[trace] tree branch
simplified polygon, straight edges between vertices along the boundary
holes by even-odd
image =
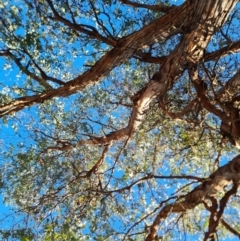
[[[186,114],[191,111],[198,102],[196,98],[192,100],[188,103],[188,105],[184,107],[181,111],[176,113],[174,112],[170,112],[167,110],[165,105],[163,101],[161,100],[159,100],[159,104],[164,113],[170,117],[174,119],[177,118],[181,118]]]
[[[113,35],[111,34],[107,28],[107,27],[104,26],[104,24],[101,19],[99,19],[98,15],[94,6],[94,5],[91,0],[89,2],[90,6],[91,5],[96,21],[99,26],[101,26],[102,29],[104,33],[112,39],[114,39]]]
[[[231,102],[237,94],[238,95],[239,95],[240,87],[240,70],[238,70],[236,74],[231,78],[228,81],[225,85],[217,94],[217,96],[220,102]]]
[[[53,88],[45,81],[48,79],[45,79],[41,78],[30,71],[28,70],[28,66],[23,66],[21,62],[21,59],[16,57],[17,56],[14,56],[8,49],[5,53],[5,56],[7,56],[13,60],[22,72],[26,74],[28,76],[35,80],[42,86],[46,88],[48,90]]]
[[[206,97],[205,92],[202,87],[202,81],[199,76],[198,74],[197,67],[196,65],[190,65],[189,70],[189,74],[192,81],[194,85],[197,92],[198,97],[201,99],[201,102],[205,109],[206,109],[210,112],[216,115],[222,119],[226,119],[227,117],[227,116],[224,112],[217,108],[209,102],[208,98]]]
[[[226,222],[225,220],[221,219],[221,222],[225,228],[235,235],[239,238],[240,238],[240,233],[234,229],[231,225]]]
[[[239,52],[240,50],[240,41],[236,41],[238,42],[234,42],[225,47],[222,48],[216,51],[210,53],[206,53],[204,57],[204,61],[206,62],[207,61],[217,60],[229,54],[233,54]]]
[[[240,41],[236,41],[238,42],[234,42],[225,47],[210,53],[206,52],[203,58],[204,63],[205,62],[209,62],[210,61],[217,60],[224,57],[229,54],[233,54],[239,52],[240,50]],[[146,62],[156,64],[162,64],[165,60],[167,56],[155,57],[151,56],[151,54],[142,52],[143,51],[138,51],[136,54],[135,58],[139,59],[139,61],[144,62]]]
[[[93,30],[91,31],[83,27],[84,26],[88,26],[86,25],[76,24],[71,22],[68,20],[59,15],[59,14],[56,9],[55,9],[51,0],[46,0],[50,7],[55,17],[55,19],[63,23],[70,28],[88,35],[90,37],[98,40],[112,46],[116,46],[117,42],[116,41],[105,37],[98,33],[98,32],[94,27],[90,26],[87,27]]]
[[[29,96],[18,98],[7,104],[0,106],[0,117],[8,114],[22,109],[25,107],[30,106],[36,103],[41,103],[46,100],[50,99],[54,97],[65,97],[73,94],[77,92],[82,90],[91,84],[97,83],[105,76],[114,68],[122,63],[127,59],[134,55],[139,49],[145,45],[154,43],[156,39],[163,40],[172,35],[178,32],[178,28],[174,28],[171,26],[178,26],[182,22],[186,21],[185,15],[190,11],[188,4],[183,4],[181,7],[176,9],[156,20],[147,25],[140,30],[133,33],[132,34],[117,41],[117,45],[111,50],[107,53],[88,71],[65,84],[64,86],[57,89],[46,91],[39,95]],[[50,3],[52,1],[46,0]],[[178,16],[174,18],[173,16]]]
[[[206,241],[213,236],[214,236],[217,231],[217,228],[222,217],[223,213],[224,210],[229,199],[232,195],[236,194],[238,188],[238,184],[234,182],[233,181],[233,186],[229,191],[225,193],[224,197],[220,200],[220,204],[219,211],[217,211],[217,204],[216,207],[213,211],[211,215],[212,217],[209,221],[209,228],[208,232],[205,233],[205,237],[204,237],[203,241]]]
[[[157,96],[163,98],[168,90],[172,88],[173,85],[178,79],[184,71],[189,61],[195,61],[196,63],[203,57],[203,52],[211,38],[214,33],[210,27],[209,32],[203,34],[209,36],[202,39],[202,26],[200,23],[192,32],[184,36],[178,46],[169,55],[160,68],[158,72],[154,74],[151,80],[131,98],[134,106],[127,126],[124,128],[111,133],[103,137],[93,137],[88,140],[81,141],[72,146],[76,146],[85,144],[96,145],[102,145],[125,138],[130,138],[132,135],[138,128],[141,124],[145,114],[152,100]],[[205,100],[206,106],[213,112],[221,116],[225,114],[209,103],[205,95],[199,91],[199,96]],[[196,85],[199,85],[202,91],[202,86],[198,84],[199,78],[196,70],[193,66],[191,69],[191,77]],[[215,10],[211,8],[210,10],[215,14],[217,19],[219,15],[214,12]],[[193,38],[195,43],[194,47],[192,46]],[[204,11],[200,13],[200,19]],[[50,147],[53,149],[59,147]],[[112,53],[109,57],[113,57]],[[70,145],[69,148],[73,148]],[[105,63],[104,67],[106,67]]]
[[[151,54],[147,53],[145,53],[139,50],[134,57],[140,61],[143,62],[151,63],[156,64],[162,64],[165,60],[167,56],[155,57],[151,56]]]
[[[167,13],[172,10],[176,8],[176,6],[168,6],[164,4],[153,5],[143,4],[138,3],[127,0],[121,0],[119,1],[130,6],[138,8],[145,8],[150,10],[157,11],[165,13]]]
[[[237,190],[238,185],[235,185],[240,182],[240,155],[238,155],[227,164],[219,168],[219,169],[209,176],[209,178],[200,185],[195,188],[183,198],[183,201],[167,205],[161,209],[150,228],[150,232],[145,241],[153,241],[157,234],[158,227],[161,221],[167,218],[170,213],[177,213],[184,212],[189,209],[192,209],[198,205],[206,199],[208,199],[217,196],[220,192],[224,192],[224,188],[233,182],[234,187],[229,191],[225,195],[222,199],[220,203],[219,220],[222,213],[226,204],[226,203],[230,196],[234,194]]]

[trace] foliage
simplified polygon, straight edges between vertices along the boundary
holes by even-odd
[[[2,240],[73,240],[144,240],[153,235],[155,240],[205,240],[217,237],[222,240],[240,235],[239,218],[239,195],[234,188],[236,184],[231,176],[231,183],[221,192],[209,194],[204,188],[211,181],[212,188],[221,186],[217,181],[225,177],[220,168],[236,155],[240,138],[239,105],[239,57],[239,5],[236,0],[226,1],[215,0],[205,1],[178,1],[150,0],[143,3],[124,0],[63,0],[13,0],[0,2],[0,51],[2,70],[0,75],[1,157],[1,179],[0,186],[5,204],[13,208],[2,213],[0,235]],[[172,208],[161,220],[154,234],[154,221],[170,204]],[[191,193],[202,188],[206,193],[197,201],[190,201]],[[174,211],[179,203],[185,203],[189,204],[184,211]],[[217,202],[217,207],[224,210],[221,214],[213,207]],[[239,172],[238,166],[234,166],[234,172]],[[210,217],[222,216],[216,221]],[[207,2],[213,7],[209,10]]]

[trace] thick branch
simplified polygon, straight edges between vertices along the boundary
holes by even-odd
[[[224,210],[226,206],[228,201],[232,195],[236,194],[238,186],[238,184],[234,183],[233,182],[233,187],[227,192],[225,193],[224,197],[220,200],[220,204],[219,211],[214,210],[214,211],[212,214],[213,217],[210,220],[209,224],[209,228],[208,232],[205,233],[205,236],[203,241],[206,241],[213,236],[217,232],[217,228],[222,217],[223,213]]]
[[[204,58],[205,63],[206,61],[217,60],[229,54],[233,54],[239,52],[240,50],[240,41],[236,41],[238,42],[234,42],[225,47],[222,48],[216,51],[209,53],[206,54]]]
[[[234,42],[229,45],[225,47],[210,53],[207,52],[203,57],[203,61],[206,62],[210,61],[217,60],[226,56],[227,55],[236,53],[240,51],[240,41],[236,42]],[[145,52],[138,51],[136,54],[136,58],[140,60],[139,61],[151,63],[156,64],[162,64],[165,60],[167,56],[156,57],[152,56],[148,53],[143,53]]]
[[[240,238],[240,233],[236,231],[233,227],[222,218],[221,217],[221,221],[220,219],[222,225],[230,232],[235,235],[239,238]],[[203,202],[204,205],[206,209],[210,212],[211,212],[211,217],[212,215],[212,213],[216,211],[217,209],[216,205],[217,206],[218,206],[217,204],[217,200],[215,198],[211,198],[212,204],[212,206],[208,206],[206,202]],[[214,219],[214,216],[213,217]]]
[[[139,50],[134,57],[138,59],[139,61],[144,62],[156,64],[161,64],[165,61],[167,56],[155,57],[151,56],[151,54],[147,53],[145,53]]]
[[[230,142],[239,149],[240,149],[240,120],[239,111],[234,105],[232,102],[222,104],[223,111],[217,108],[217,107],[210,103],[210,102],[206,96],[205,93],[202,88],[202,81],[199,76],[198,73],[196,65],[190,65],[189,72],[191,80],[192,80],[197,92],[198,96],[201,101],[201,103],[205,109],[206,109],[210,112],[216,115],[220,118],[222,122],[221,123],[220,131],[224,138],[227,137]],[[236,75],[231,79],[235,80],[235,79],[237,75]],[[227,96],[227,94],[229,92],[225,92]],[[236,82],[238,82],[238,77]],[[239,75],[240,71],[238,74]]]
[[[240,148],[240,141],[239,143],[240,137],[240,122],[239,105],[237,100],[239,96],[240,86],[240,71],[238,71],[233,77],[229,79],[227,83],[225,85],[217,94],[218,102],[219,100],[222,104],[222,108],[224,108],[225,112],[228,113],[228,118],[222,119],[221,128],[221,132],[224,137],[228,137],[229,141],[238,148]]]
[[[160,18],[155,20],[138,31],[122,39],[118,40],[117,45],[112,50],[107,53],[88,71],[65,84],[64,86],[57,89],[47,91],[39,95],[22,97],[15,100],[7,104],[0,106],[0,116],[3,116],[12,112],[19,111],[25,107],[30,106],[36,103],[40,103],[46,100],[50,99],[54,97],[65,97],[75,93],[85,88],[91,84],[96,83],[109,73],[113,68],[119,65],[132,56],[142,47],[147,44],[151,44],[157,40],[163,40],[173,34],[178,32],[178,27],[182,22],[186,21],[185,16],[190,11],[188,3],[181,5],[181,8],[178,8],[165,15]]]
[[[198,73],[197,66],[195,65],[191,65],[189,69],[189,74],[192,81],[194,85],[197,92],[198,97],[199,97],[204,108],[208,110],[210,112],[216,115],[222,119],[228,118],[224,112],[217,108],[213,105],[212,105],[208,99],[205,94],[205,90],[204,92],[202,86],[202,81],[199,76]]]
[[[240,182],[240,154],[231,161],[227,164],[221,167],[211,175],[210,174],[209,178],[200,185],[195,188],[189,193],[185,196],[184,200],[178,203],[169,204],[162,209],[157,216],[154,221],[150,228],[150,232],[145,241],[153,241],[157,234],[158,227],[161,221],[167,218],[170,213],[175,213],[184,212],[189,209],[192,209],[206,199],[213,197],[224,191],[226,186],[232,183],[235,185]],[[228,200],[229,195],[227,193],[222,200],[224,200],[221,207],[223,208],[226,200]],[[236,191],[235,187],[233,191]]]
[[[132,99],[134,106],[128,124],[125,128],[116,131],[104,137],[96,137],[86,141],[81,141],[76,145],[89,144],[105,144],[115,140],[118,140],[126,137],[130,137],[136,130],[140,125],[144,117],[145,112],[148,108],[153,99],[157,96],[164,97],[167,91],[167,90],[171,89],[173,85],[185,69],[189,61],[197,63],[203,56],[203,51],[206,47],[212,36],[214,32],[211,26],[203,31],[203,27],[206,27],[204,22],[201,24],[197,25],[193,31],[187,35],[185,35],[179,45],[170,54],[162,65],[159,71],[152,78],[148,84],[134,95]],[[217,10],[208,6],[206,10],[214,13],[216,19],[210,21],[215,21],[217,26],[221,23],[222,25],[222,17],[217,21],[218,17]],[[217,113],[222,115],[222,112],[214,107],[215,106],[207,105]],[[193,78],[198,78],[198,74],[196,77],[196,71],[194,68],[192,72],[194,74]],[[204,8],[199,17],[200,18],[205,15]],[[220,8],[217,4],[216,9]],[[207,14],[212,17],[211,13]],[[206,98],[204,94],[202,96]]]

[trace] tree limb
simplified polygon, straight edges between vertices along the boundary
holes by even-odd
[[[204,58],[205,63],[207,61],[217,60],[229,54],[233,54],[239,52],[240,50],[240,41],[236,41],[238,42],[233,42],[227,46],[215,51],[210,53],[206,53],[204,57]]]
[[[234,98],[235,97],[239,94],[240,88],[240,70],[238,70],[236,74],[231,78],[228,81],[225,85],[217,94],[217,96],[220,102],[231,102]]]
[[[156,39],[163,40],[172,35],[178,32],[178,28],[172,26],[179,26],[182,22],[186,21],[184,16],[190,11],[188,3],[181,5],[181,8],[178,8],[165,15],[160,18],[155,20],[141,29],[141,30],[135,32],[117,41],[117,45],[100,59],[96,63],[91,69],[87,71],[83,74],[70,81],[63,86],[57,89],[46,91],[39,95],[29,96],[18,98],[7,104],[0,106],[0,117],[8,114],[22,109],[25,107],[30,106],[36,103],[41,103],[54,97],[65,97],[73,94],[85,88],[91,84],[97,83],[105,76],[114,68],[122,63],[127,59],[134,55],[139,49],[145,45],[154,43]],[[47,0],[47,1],[51,3],[51,1]]]
[[[192,32],[184,36],[178,46],[169,55],[161,66],[159,71],[155,74],[149,82],[131,98],[134,106],[127,126],[124,128],[108,134],[107,136],[101,137],[93,137],[88,140],[78,142],[75,146],[86,144],[93,144],[102,145],[131,136],[135,132],[142,122],[145,113],[153,99],[157,96],[164,97],[167,91],[172,88],[173,85],[186,68],[189,61],[195,62],[197,63],[202,57],[204,51],[214,32],[210,26],[209,32],[202,32],[202,26],[200,23]],[[205,102],[206,107],[213,113],[223,117],[224,113],[209,103],[205,95],[199,91],[199,95]],[[202,86],[198,84],[199,78],[194,64],[190,73],[194,83],[200,87],[202,91]],[[216,14],[215,18],[218,19],[219,15],[215,13],[215,8],[206,9]],[[199,18],[201,18],[205,10],[203,9]],[[202,34],[209,36],[205,37],[203,41]],[[191,44],[194,40],[194,46]],[[73,148],[70,145],[69,148]]]
[[[119,1],[130,6],[138,8],[145,8],[150,10],[157,11],[165,13],[167,13],[172,10],[176,8],[176,6],[170,5],[170,6],[163,4],[154,5],[142,4],[134,2],[127,0],[121,0]]]
[[[225,193],[224,197],[220,200],[220,204],[219,211],[217,211],[217,207],[219,206],[215,205],[215,207],[216,207],[211,214],[212,218],[210,218],[209,223],[209,228],[208,232],[205,233],[205,237],[204,237],[203,241],[207,241],[208,239],[213,237],[216,233],[217,232],[217,228],[222,217],[223,213],[224,210],[229,199],[232,195],[236,194],[238,188],[238,184],[234,182],[232,187],[229,191]]]
[[[233,228],[230,224],[225,221],[226,220],[221,219],[221,222],[225,228],[235,235],[239,238],[240,238],[240,233]]]
[[[209,178],[200,185],[195,188],[189,193],[185,196],[183,201],[167,205],[161,209],[150,228],[150,232],[145,240],[148,241],[152,241],[156,237],[159,224],[163,220],[171,213],[177,213],[184,212],[189,209],[192,209],[198,205],[205,200],[214,197],[220,193],[220,192],[224,192],[224,188],[229,184],[233,183],[234,187],[229,191],[225,195],[220,203],[220,212],[219,216],[221,216],[227,201],[231,195],[233,195],[237,190],[238,185],[237,185],[240,181],[240,154],[234,158],[227,164],[221,167],[208,177]]]
[[[240,41],[236,41],[238,42],[233,42],[227,46],[213,52],[206,52],[202,60],[205,62],[214,61],[212,60],[217,60],[224,57],[229,54],[233,54],[239,52],[240,50]],[[139,61],[144,62],[146,62],[156,64],[162,64],[165,60],[167,56],[161,56],[159,57],[151,56],[151,54],[142,52],[143,51],[138,51],[136,54],[135,58],[139,59]]]

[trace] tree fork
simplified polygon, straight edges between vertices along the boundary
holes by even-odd
[[[157,230],[159,225],[161,221],[167,218],[170,213],[178,213],[183,212],[187,210],[192,209],[201,203],[205,200],[215,196],[220,193],[224,192],[224,188],[232,183],[233,183],[234,187],[231,193],[233,195],[236,191],[240,181],[240,154],[234,158],[227,164],[221,167],[207,178],[203,183],[195,188],[189,193],[185,196],[184,200],[178,203],[169,204],[162,208],[162,209],[157,216],[154,221],[150,228],[150,232],[145,240],[148,241],[152,241],[157,235]],[[224,202],[226,197],[223,201]]]

